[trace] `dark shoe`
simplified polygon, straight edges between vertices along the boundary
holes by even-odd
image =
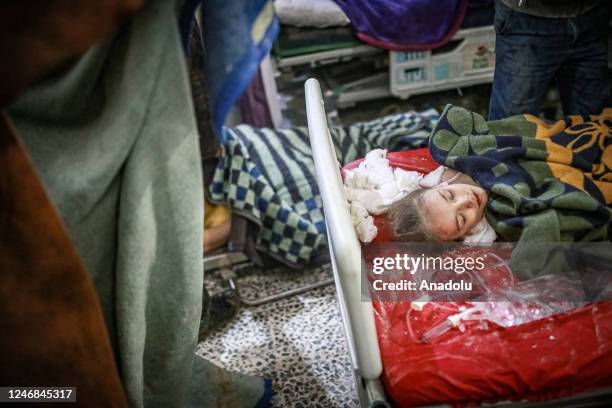
[[[200,321],[199,341],[202,341],[208,334],[224,325],[233,319],[237,314],[241,303],[238,295],[234,290],[228,289],[228,290],[218,293],[210,297],[206,294],[205,295],[201,323]]]

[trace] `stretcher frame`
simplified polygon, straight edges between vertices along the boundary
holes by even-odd
[[[317,183],[321,194],[325,216],[332,268],[351,361],[361,405],[364,408],[389,407],[380,380],[382,372],[382,364],[376,331],[374,316],[371,302],[362,302],[361,281],[361,246],[354,229],[349,212],[334,146],[327,124],[321,89],[316,79],[308,79],[305,84],[305,93],[308,128],[316,171]]]
[[[251,307],[259,306],[310,291],[319,288],[334,284],[334,279],[325,279],[320,281],[268,295],[263,295],[254,299],[250,299],[243,296],[240,291],[240,285],[238,281],[237,270],[252,265],[250,260],[243,252],[223,252],[203,257],[203,266],[205,273],[209,272],[218,271],[222,279],[227,283],[229,288],[235,292],[241,304]]]
[[[309,136],[316,170],[317,183],[321,194],[325,218],[330,255],[336,290],[361,408],[373,408],[392,407],[387,399],[380,378],[383,370],[373,311],[372,303],[362,299],[361,276],[362,261],[361,246],[353,226],[340,171],[341,165],[337,159],[333,141],[329,132],[321,89],[318,81],[312,77],[305,82],[305,96]],[[540,402],[521,401],[517,402],[504,401],[493,404],[482,404],[488,406],[511,408],[594,407],[607,407],[612,399],[612,388],[582,393],[570,397]],[[428,405],[429,408],[451,408],[446,404]]]

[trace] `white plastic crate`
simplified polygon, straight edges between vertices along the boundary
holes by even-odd
[[[406,98],[412,95],[490,82],[493,78],[495,58],[494,52],[495,44],[495,34],[493,26],[487,26],[460,30],[452,41],[456,43],[453,48],[447,51],[443,49],[422,51],[390,52],[390,88],[393,95]]]

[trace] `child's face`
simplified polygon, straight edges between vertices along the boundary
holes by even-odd
[[[466,235],[483,217],[488,197],[486,191],[479,187],[467,184],[453,184],[431,188],[424,193],[422,197],[425,217],[434,234],[444,241],[454,241]]]

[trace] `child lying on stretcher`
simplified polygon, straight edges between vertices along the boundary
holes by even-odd
[[[425,176],[417,172],[390,168],[385,150],[375,150],[369,153],[357,169],[347,171],[345,177],[346,192],[351,205],[351,215],[361,242],[370,242],[376,235],[377,229],[370,214],[386,214],[395,241],[424,242],[461,241],[466,242],[493,242],[496,238],[495,232],[484,217],[488,196],[486,191],[482,188],[469,176],[442,166]]]
[[[429,241],[451,241],[464,240],[468,236],[472,241],[479,237],[488,241],[495,240],[495,233],[484,217],[488,196],[486,191],[482,188],[470,177],[451,169],[440,167],[434,180],[429,179],[425,181],[441,181],[434,185],[427,187],[421,182],[421,188],[412,192],[392,205],[388,212],[392,230],[397,240],[402,241],[422,242]]]

